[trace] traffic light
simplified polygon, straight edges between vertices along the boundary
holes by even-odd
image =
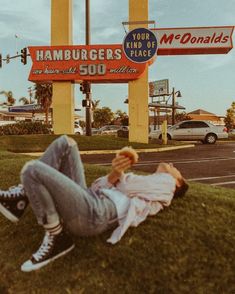
[[[85,94],[85,90],[84,83],[83,81],[80,85],[80,91],[84,94]]]
[[[0,68],[2,68],[2,54],[0,54]]]
[[[10,61],[10,55],[8,53],[6,56],[6,63],[7,65]]]
[[[82,102],[82,107],[90,107],[90,103],[91,105],[90,100],[83,99]]]
[[[80,90],[83,94],[90,93],[90,86],[89,82],[85,81],[83,81],[80,85]]]
[[[22,49],[21,50],[21,61],[25,66],[27,63],[27,48],[26,47]]]

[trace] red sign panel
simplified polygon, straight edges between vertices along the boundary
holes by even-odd
[[[105,45],[73,46],[45,46],[29,47],[29,51],[33,63],[31,71],[29,76],[29,80],[34,82],[60,80],[73,80],[78,82],[86,80],[93,82],[91,83],[120,82],[127,82],[139,78],[143,73],[147,67],[147,63],[136,63],[127,59],[122,49],[122,45],[116,44],[118,45]],[[142,53],[138,51],[140,55]]]
[[[155,34],[158,41],[158,55],[176,55],[199,54],[221,54],[228,53],[233,47],[232,41],[232,37],[234,26],[225,26],[221,27],[196,27],[174,28],[157,28],[152,30]]]

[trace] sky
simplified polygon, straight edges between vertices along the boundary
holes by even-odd
[[[155,81],[169,78],[170,89],[180,90],[182,97],[178,99],[179,104],[185,107],[187,113],[199,108],[219,115],[226,115],[226,111],[235,99],[235,48],[227,54],[159,56],[149,68],[149,81]],[[0,52],[3,58],[9,53],[12,57],[24,47],[40,45],[45,46],[50,45],[50,0],[0,0]],[[155,28],[166,28],[212,26],[235,26],[235,0],[208,0],[204,1],[192,0],[149,0],[149,20],[155,20]],[[90,0],[91,44],[121,44],[125,36],[125,32],[122,22],[128,20],[128,0]],[[4,63],[0,71],[0,90],[11,91],[17,100],[23,96],[28,97],[28,88],[34,85],[27,80],[32,62],[28,59],[27,65],[23,65],[19,58],[13,60],[8,64]],[[92,85],[92,98],[100,101],[99,107],[109,107],[114,111],[120,109],[128,113],[128,105],[123,102],[128,96],[128,84],[102,84],[100,85]],[[73,0],[73,45],[85,44],[85,0]],[[75,85],[75,101],[76,107],[80,107],[83,97],[78,85]],[[6,98],[1,94],[0,103]],[[233,33],[233,44],[235,42]]]

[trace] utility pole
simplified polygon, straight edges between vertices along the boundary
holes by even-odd
[[[175,89],[173,86],[172,95],[172,125],[176,124],[175,123]]]
[[[92,101],[91,94],[91,86],[89,81],[86,81],[86,87],[85,85],[86,93],[85,91],[86,97],[86,102],[87,100],[86,107],[86,136],[91,136],[91,99]],[[86,0],[86,39],[86,45],[90,45],[90,0]]]

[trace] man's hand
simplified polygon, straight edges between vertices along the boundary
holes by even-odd
[[[120,174],[121,176],[122,172],[123,172],[129,168],[130,168],[131,164],[131,162],[130,158],[127,157],[122,155],[119,155],[115,157],[112,161],[112,168],[114,172],[115,170],[115,172]]]
[[[127,157],[121,155],[117,155],[112,161],[112,170],[108,176],[108,180],[111,184],[115,185],[115,184],[119,179],[124,171],[131,167],[131,160]]]

